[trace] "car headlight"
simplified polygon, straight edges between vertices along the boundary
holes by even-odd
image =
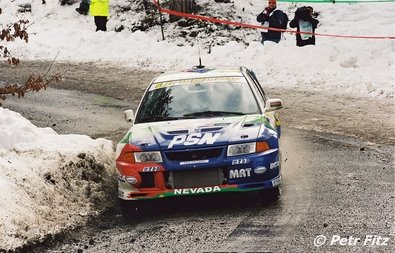
[[[229,145],[227,151],[227,156],[233,156],[247,154],[254,153],[263,152],[270,149],[270,148],[267,142],[263,141],[259,141],[261,142],[245,143],[239,144]]]
[[[240,155],[244,154],[255,153],[256,147],[256,143],[254,142],[252,143],[245,143],[241,144],[229,145],[227,151],[227,156],[233,156]]]
[[[152,152],[136,152],[134,153],[135,161],[138,162],[162,162],[162,160],[161,153],[158,151],[154,151]]]

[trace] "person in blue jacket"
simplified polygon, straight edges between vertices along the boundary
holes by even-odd
[[[288,16],[281,10],[277,9],[276,0],[268,0],[268,5],[257,17],[257,21],[261,23],[263,26],[271,28],[286,29],[288,22]],[[262,32],[261,31],[262,39],[261,41],[263,45],[265,41],[271,41],[277,43],[281,40],[281,36],[282,32],[278,31],[271,30],[267,30]]]
[[[314,33],[317,26],[319,22],[317,19],[313,18],[313,8],[309,6],[304,6],[302,7],[301,7],[296,10],[294,19],[290,22],[290,27],[293,28],[297,28],[298,33],[299,32],[303,32]],[[307,45],[315,45],[315,35],[313,34],[306,34],[296,33],[296,45],[300,47]]]

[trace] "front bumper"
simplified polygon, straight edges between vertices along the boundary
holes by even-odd
[[[279,149],[272,149],[265,152],[233,157],[211,160],[207,160],[203,163],[186,163],[172,164],[168,163],[158,164],[127,163],[117,162],[117,167],[120,172],[120,176],[118,179],[118,198],[125,200],[155,199],[160,198],[232,192],[240,192],[255,191],[276,188],[281,182]],[[132,176],[136,178],[139,183],[133,186],[125,181],[125,176]],[[176,183],[176,181],[181,178],[182,183]],[[171,170],[165,169],[165,166],[172,168]]]
[[[213,194],[231,192],[242,192],[255,191],[275,188],[282,184],[282,180],[281,175],[269,180],[257,183],[233,184],[232,185],[228,184],[215,186],[203,187],[188,188],[176,189],[137,189],[131,190],[129,185],[126,183],[118,180],[118,198],[125,200],[142,200],[163,198],[196,195]]]

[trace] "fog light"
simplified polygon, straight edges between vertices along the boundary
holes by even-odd
[[[136,177],[132,176],[125,176],[125,181],[130,184],[133,185],[135,185],[138,181]]]
[[[256,167],[254,170],[255,173],[258,174],[263,174],[267,171],[266,167],[262,166],[260,167]]]

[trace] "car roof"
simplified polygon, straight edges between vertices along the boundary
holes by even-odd
[[[187,69],[180,71],[176,71],[166,72],[156,77],[153,81],[153,83],[170,81],[187,79],[200,78],[226,76],[243,77],[242,71],[242,67],[227,67],[205,68],[199,68],[195,67],[193,68]]]

